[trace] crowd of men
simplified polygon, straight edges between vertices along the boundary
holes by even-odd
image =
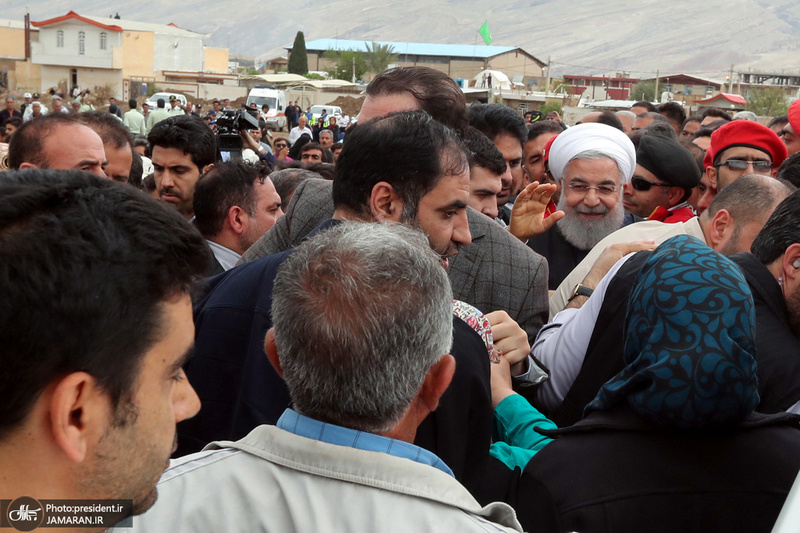
[[[368,84],[357,123],[339,124],[325,113],[314,126],[294,101],[286,107],[289,137],[270,140],[258,108],[233,145],[220,142],[218,121],[231,103],[215,101],[207,113],[172,99],[140,113],[136,101],[95,110],[87,93],[78,93],[76,113],[28,97],[22,109],[6,98],[7,171],[0,173],[0,339],[5,363],[0,382],[8,400],[0,413],[0,497],[10,511],[18,500],[130,500],[133,518],[116,529],[148,532],[265,531],[767,531],[800,510],[785,503],[800,468],[800,100],[765,126],[754,116],[712,110],[688,118],[680,104],[637,102],[629,111],[589,113],[570,128],[556,114],[522,116],[503,104],[467,104],[454,80],[432,68],[387,69]],[[35,522],[35,513],[8,512],[2,520]]]

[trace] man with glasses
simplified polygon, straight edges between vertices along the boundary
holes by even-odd
[[[704,163],[711,187],[714,191],[720,191],[743,175],[754,173],[774,176],[787,155],[787,147],[774,132],[765,126],[751,121],[737,120],[724,125],[714,132],[711,137],[711,144],[705,156]]]
[[[626,212],[646,219],[672,223],[677,222],[685,222],[694,216],[694,212],[686,201],[700,180],[700,172],[696,163],[690,152],[673,139],[651,135],[641,137],[636,156],[636,170],[630,182],[624,186],[623,205]]]
[[[624,185],[632,178],[636,163],[636,155],[633,143],[622,131],[602,123],[588,123],[570,128],[556,137],[548,153],[550,171],[555,180],[561,184],[561,194],[557,206],[565,215],[549,230],[536,236],[534,228],[527,234],[514,234],[519,238],[528,242],[528,246],[547,259],[550,267],[549,276],[549,289],[556,289],[561,282],[599,241],[623,225],[624,211],[621,200]]]
[[[274,143],[274,154],[277,159],[282,160],[287,160],[290,146],[288,141],[285,139],[277,139]]]

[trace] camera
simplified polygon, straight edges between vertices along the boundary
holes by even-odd
[[[243,109],[237,110],[223,110],[216,120],[217,150],[222,161],[237,160],[242,160],[243,141],[238,131],[254,129],[259,127],[258,121],[253,116]]]

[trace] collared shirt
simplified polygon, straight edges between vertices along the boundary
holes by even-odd
[[[132,133],[144,135],[146,134],[145,118],[137,109],[131,109],[124,114],[123,123]]]
[[[207,241],[215,257],[225,271],[229,270],[234,267],[241,257],[239,254],[230,249],[208,239]]]
[[[297,435],[327,443],[363,450],[386,453],[393,456],[409,459],[418,463],[434,467],[452,476],[452,472],[446,464],[434,454],[413,444],[402,441],[318,421],[303,415],[291,409],[286,409],[276,424],[279,428]]]

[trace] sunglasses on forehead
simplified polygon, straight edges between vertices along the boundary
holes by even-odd
[[[653,186],[662,187],[672,187],[672,185],[666,184],[655,183],[645,179],[645,178],[638,176],[633,176],[631,180],[631,184],[634,189],[638,191],[649,191]]]

